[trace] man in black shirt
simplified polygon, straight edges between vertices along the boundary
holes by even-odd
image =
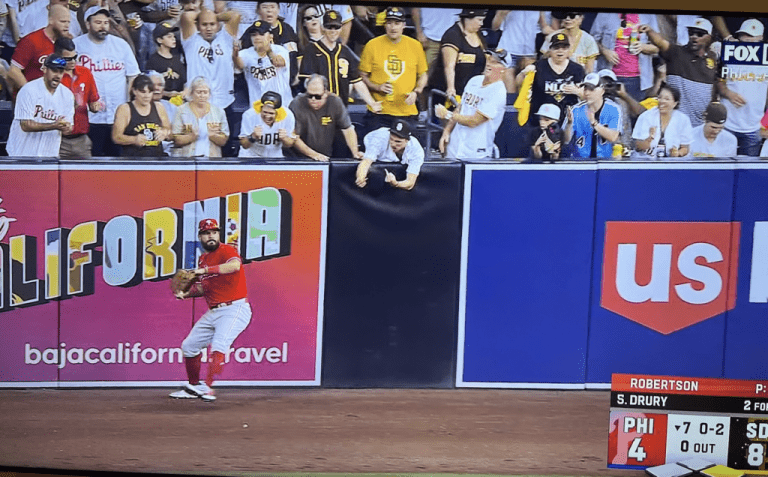
[[[716,56],[709,48],[712,42],[712,24],[707,20],[701,17],[696,19],[693,25],[688,27],[689,41],[687,45],[681,46],[670,42],[647,25],[642,25],[637,29],[641,33],[646,33],[651,42],[659,48],[660,56],[666,61],[666,82],[679,90],[681,94],[679,110],[690,118],[692,127],[696,127],[704,123],[704,111],[713,98],[714,86],[717,80],[717,61]]]

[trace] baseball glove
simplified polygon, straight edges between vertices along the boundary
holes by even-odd
[[[174,295],[177,295],[181,293],[186,293],[197,279],[197,277],[194,272],[190,270],[180,269],[176,273],[172,278],[170,284],[170,288]]]

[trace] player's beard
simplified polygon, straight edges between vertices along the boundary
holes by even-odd
[[[218,240],[210,240],[206,242],[201,241],[201,245],[207,252],[211,252],[215,250],[219,247],[220,243]],[[212,241],[214,245],[209,245]]]

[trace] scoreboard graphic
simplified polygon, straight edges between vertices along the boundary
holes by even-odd
[[[753,381],[707,378],[692,378],[640,375],[614,374],[612,378],[609,433],[608,468],[643,469],[697,458],[747,472],[751,475],[768,475],[768,381]]]

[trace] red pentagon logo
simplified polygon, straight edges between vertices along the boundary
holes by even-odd
[[[601,299],[602,307],[662,334],[670,334],[735,308],[740,222],[606,222]]]

